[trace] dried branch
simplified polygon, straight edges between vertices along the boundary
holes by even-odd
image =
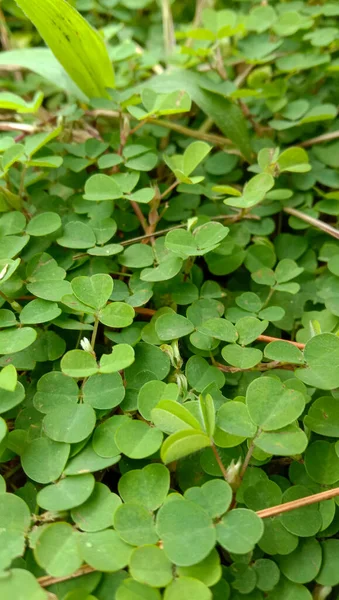
[[[164,120],[153,118],[148,118],[147,123],[168,129],[182,134],[182,135],[205,141],[220,147],[233,145],[230,139],[216,134],[205,133],[202,131],[192,129],[168,120]],[[112,119],[118,119],[120,115],[118,111],[115,111],[103,109],[95,109],[87,112],[86,114],[95,118],[104,117]],[[238,152],[239,156],[240,152]]]
[[[339,129],[338,131],[330,132],[326,133],[304,141],[299,144],[297,144],[301,147],[309,147],[315,144],[317,144],[333,140],[339,138]]]
[[[162,12],[163,36],[165,53],[168,58],[174,51],[176,42],[175,39],[174,25],[173,20],[170,0],[162,0],[161,4]]]
[[[324,222],[316,218],[310,216],[296,209],[287,207],[282,210],[287,213],[296,217],[302,220],[312,226],[328,234],[337,239],[339,239],[339,230]]]
[[[147,235],[148,227],[146,219],[143,214],[138,203],[134,201],[131,201],[131,205],[143,229]]]
[[[214,361],[214,365],[221,371],[227,373],[232,373],[252,371],[258,371],[262,372],[278,368],[288,370],[294,370],[297,365],[278,361],[273,361],[266,363],[259,363],[253,367],[249,368],[241,368],[225,365]]]
[[[0,131],[19,131],[24,132],[29,134],[34,133],[38,130],[36,126],[31,125],[22,123],[8,122],[1,122],[0,120]]]
[[[48,576],[44,576],[37,579],[37,580],[41,587],[48,587],[54,584],[69,580],[75,578],[94,572],[96,570],[88,565],[84,565],[72,574],[67,576],[57,578],[57,577]]]
[[[323,501],[339,496],[339,487],[333,489],[322,492],[308,496],[295,500],[282,504],[265,509],[257,511],[257,515],[262,518],[266,518],[276,516],[281,514],[287,512],[306,506]]]
[[[257,337],[257,341],[268,342],[266,343],[272,342],[281,341],[289,343],[295,346],[300,349],[304,349],[305,348],[305,344],[292,341],[293,340],[288,340],[270,336],[264,335],[260,335]]]
[[[308,496],[289,502],[258,511],[256,513],[261,519],[277,516],[290,511],[307,506],[339,496],[339,487]],[[57,578],[50,576],[44,576],[37,579],[37,580],[42,587],[48,587],[54,584],[69,580],[96,571],[88,565],[84,565],[71,575]],[[224,465],[220,464],[221,460],[216,449],[214,450],[212,445],[213,451],[225,478],[227,473]]]

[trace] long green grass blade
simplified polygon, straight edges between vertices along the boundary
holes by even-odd
[[[15,0],[18,5],[33,23],[43,39],[72,79],[87,97],[108,97],[107,88],[114,88],[114,71],[103,40],[100,36],[77,11],[65,0]]]

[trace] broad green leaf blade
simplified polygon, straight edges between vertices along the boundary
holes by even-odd
[[[78,528],[87,532],[94,532],[104,530],[113,525],[113,519],[115,511],[122,504],[119,496],[111,492],[107,486],[101,483],[96,483],[93,491],[88,500],[71,511],[71,515]]]
[[[9,364],[9,365],[5,366],[0,373],[0,389],[8,391],[13,392],[17,385],[17,371],[13,365]]]
[[[205,395],[207,396],[200,395],[199,398],[200,411],[203,419],[205,430],[208,436],[211,437],[213,436],[215,428],[215,410],[213,398],[210,394]]]
[[[207,435],[199,430],[191,429],[184,430],[178,431],[169,436],[162,445],[161,452],[161,457],[164,463],[167,464],[196,452],[211,445],[211,441]]]
[[[172,564],[166,556],[163,550],[154,545],[147,545],[135,549],[131,555],[130,566],[130,570],[131,574],[135,580],[153,587],[160,588],[168,585],[173,580]]]
[[[166,588],[164,596],[164,600],[176,600],[179,598],[193,598],[201,600],[212,600],[211,592],[207,586],[201,581],[192,577],[183,576],[176,579]]]
[[[0,496],[0,539],[1,543],[0,550],[0,563],[1,569],[7,569],[10,565],[13,559],[22,555],[25,545],[25,537],[30,525],[30,512],[26,503],[21,498],[9,493],[2,493]]]
[[[32,573],[25,569],[12,569],[8,575],[0,580],[0,593],[2,600],[12,600],[13,597],[17,600],[47,600],[48,596],[47,592],[41,587]]]
[[[141,459],[153,455],[160,447],[162,442],[163,436],[162,432],[158,429],[154,427],[150,427],[143,421],[129,419],[128,421],[123,423],[117,430],[115,434],[115,442],[120,452],[133,459]]]
[[[142,469],[129,471],[120,478],[118,486],[119,493],[124,501],[141,504],[151,511],[160,507],[164,502],[168,492],[170,484],[170,477],[168,469],[162,464],[155,463],[148,465]]]
[[[106,88],[114,88],[114,75],[111,63],[102,38],[72,6],[65,0],[46,0],[42,3],[38,0],[15,0],[18,5],[33,23],[58,60],[76,84],[89,98],[96,97],[109,97]]]
[[[123,503],[116,511],[114,517],[114,528],[117,532],[120,538],[125,542],[134,546],[139,546],[147,544],[156,544],[158,540],[158,536],[156,532],[152,513],[143,506],[136,503]]]
[[[257,428],[250,416],[247,406],[242,402],[234,401],[230,401],[223,404],[219,410],[217,416],[217,424],[219,428],[229,434],[251,438],[256,434]]]
[[[202,507],[195,503],[189,500],[180,498],[173,498],[172,500],[164,504],[160,509],[157,515],[156,525],[158,533],[163,542],[163,549],[167,557],[178,566],[190,566],[204,559],[211,551],[215,544],[216,538],[216,533],[212,519]]]
[[[84,474],[64,478],[60,480],[55,484],[48,485],[40,491],[37,497],[37,504],[45,510],[54,511],[58,511],[69,510],[84,503],[88,499],[92,492],[95,484],[95,480],[93,474]]]
[[[226,481],[219,479],[214,479],[205,483],[200,487],[192,487],[185,491],[185,498],[200,505],[209,515],[213,519],[220,517],[228,510],[231,504],[233,495],[231,486]]]
[[[172,400],[161,400],[151,412],[151,418],[156,427],[168,434],[183,430],[190,429],[201,430],[201,426],[199,422],[184,405]]]
[[[62,577],[69,576],[81,566],[82,560],[77,542],[77,534],[69,523],[61,522],[57,522],[48,525],[43,531],[39,537],[39,541],[35,548],[34,553],[35,558],[38,564],[54,577]]]
[[[191,143],[186,149],[184,153],[183,161],[184,172],[185,176],[189,176],[195,169],[203,160],[211,150],[211,147],[205,142],[197,141]]]
[[[117,533],[111,529],[106,529],[105,531],[90,533],[86,533],[82,534],[79,540],[79,548],[83,559],[92,567],[100,571],[114,572],[124,568],[128,564],[133,547],[121,540]]]
[[[263,521],[252,511],[245,509],[236,509],[227,513],[217,525],[217,538],[222,547],[228,551],[238,554],[244,554],[251,551],[262,536],[264,529]]]
[[[305,398],[302,393],[296,390],[286,388],[280,381],[273,378],[264,376],[251,382],[247,389],[246,398],[246,402],[250,418],[257,425],[266,431],[279,430],[294,422],[300,416],[304,409],[305,405]]]
[[[0,53],[0,65],[15,65],[31,71],[51,82],[58,88],[82,101],[86,100],[86,96],[69,76],[62,66],[57,60],[53,54],[48,48],[34,47],[7,51]]]

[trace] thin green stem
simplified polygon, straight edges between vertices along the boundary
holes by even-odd
[[[271,299],[275,291],[275,289],[271,288],[265,301],[263,305],[262,304],[262,308],[266,307]]]
[[[175,37],[173,19],[171,9],[171,5],[170,0],[161,0],[162,13],[163,33],[164,45],[165,53],[167,58],[173,53],[175,46]]]
[[[221,458],[215,445],[214,442],[212,442],[211,447],[219,467],[223,476],[226,482],[227,481],[228,482],[227,470],[223,464]]]
[[[190,256],[186,261],[184,271],[184,281],[188,281],[187,280],[194,265],[196,257],[194,256]]]
[[[132,277],[133,275],[134,274],[121,272],[115,271],[110,271],[111,275],[115,275],[121,277],[121,276],[124,277]]]
[[[214,123],[213,119],[211,117],[207,117],[199,128],[199,132],[203,133],[208,133]]]
[[[135,237],[130,239],[119,242],[122,246],[129,245],[146,239],[152,237],[156,237],[177,229],[187,228],[187,223],[182,224],[178,225],[161,230],[156,231],[152,233],[148,233],[144,235]],[[240,213],[233,215],[219,215],[215,217],[211,217],[211,221],[216,221],[235,222],[242,219],[248,219],[259,220],[253,215],[247,214],[242,217],[241,218]],[[81,255],[77,255],[73,257],[73,259],[81,257],[87,255],[83,252]]]
[[[4,474],[4,477],[6,481],[10,479],[13,475],[21,469],[21,465],[20,463],[16,465]]]
[[[208,133],[190,128],[171,121],[154,118],[147,119],[147,123],[174,131],[183,135],[183,136],[190,137],[211,143],[211,144],[219,147],[228,146],[234,146],[231,140],[220,135]],[[100,117],[115,119],[119,118],[119,112],[105,109],[95,109],[97,110],[88,111],[86,114],[95,118]],[[240,151],[234,150],[234,153],[241,155]]]
[[[255,436],[252,440],[249,447],[243,463],[240,471],[239,476],[240,484],[245,474],[248,467],[254,451],[255,447],[255,441],[256,437],[260,434],[261,430],[259,428]]]
[[[25,178],[27,170],[27,166],[25,165],[22,170],[20,180],[19,192],[19,196],[22,198],[24,196],[25,188]]]
[[[80,328],[76,344],[75,349],[78,349],[79,347],[82,336],[82,331]]]
[[[161,200],[169,194],[180,182],[176,180],[176,181],[171,184],[160,196],[160,200]]]
[[[139,236],[120,242],[121,245],[124,246],[132,244],[143,240],[152,237],[157,237],[170,231],[177,229],[185,228],[187,226],[184,224],[176,226],[157,231],[156,232]]]
[[[94,325],[91,338],[91,344],[93,351],[94,351],[96,340],[97,335],[98,331],[99,321],[98,317],[95,317]]]
[[[22,309],[22,308],[16,301],[9,298],[4,292],[0,291],[0,297],[2,297],[11,307],[14,311],[20,313]]]

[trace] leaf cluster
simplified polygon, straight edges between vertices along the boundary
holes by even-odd
[[[268,600],[335,599],[338,594],[339,514],[337,490],[339,479],[339,177],[337,97],[339,11],[336,3],[220,1],[196,11],[190,3],[144,0],[43,0],[3,0],[0,33],[5,46],[0,54],[0,68],[7,66],[0,96],[0,600]],[[308,497],[325,492],[333,496],[323,501]]]

